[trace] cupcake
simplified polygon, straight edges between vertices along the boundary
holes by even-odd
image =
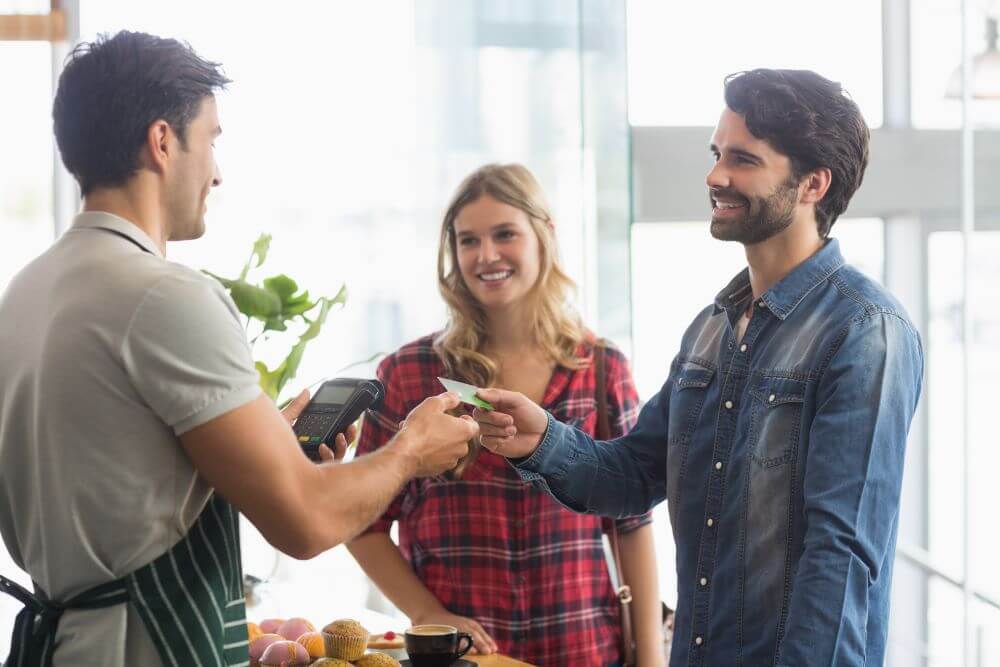
[[[334,657],[349,661],[354,661],[363,656],[368,642],[369,632],[356,621],[348,619],[334,621],[323,628],[323,632],[329,635],[329,645],[331,657]]]
[[[400,667],[400,662],[386,654],[377,653],[363,656],[354,662],[356,667]]]

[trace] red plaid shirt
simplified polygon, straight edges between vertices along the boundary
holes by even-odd
[[[383,516],[366,531],[388,533],[394,520],[400,522],[399,547],[423,583],[450,612],[477,620],[495,640],[501,653],[547,667],[563,665],[604,667],[620,660],[620,627],[618,602],[610,581],[603,548],[601,519],[568,511],[547,494],[524,483],[505,459],[482,448],[458,481],[440,477],[410,481]],[[379,364],[378,376],[387,389],[382,412],[364,420],[357,454],[371,452],[386,443],[395,432],[395,427],[422,399],[444,391],[436,378],[444,375],[443,363],[432,347],[433,336],[427,336],[404,346]],[[557,366],[541,404],[557,419],[593,434],[596,428],[596,376],[593,364],[578,371]],[[614,438],[627,432],[637,419],[638,400],[626,359],[616,348],[607,347],[605,364],[610,428]],[[651,521],[649,514],[617,522],[621,533],[632,531]],[[580,356],[591,356],[593,346],[586,344],[577,351]]]

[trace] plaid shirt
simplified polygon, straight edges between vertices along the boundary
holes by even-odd
[[[379,520],[366,531],[388,533],[393,522],[400,521],[399,547],[423,583],[450,612],[477,620],[495,640],[501,653],[547,667],[564,665],[604,667],[620,660],[619,605],[610,581],[603,548],[601,518],[567,511],[549,495],[523,482],[505,459],[481,448],[458,481],[438,477],[411,481]],[[433,336],[426,336],[403,347],[380,363],[377,376],[386,386],[386,401],[380,412],[364,420],[357,454],[371,452],[393,437],[395,426],[424,398],[444,391],[436,378],[446,371],[432,346]],[[593,434],[596,428],[596,376],[593,364],[577,371],[557,366],[541,404],[557,419]],[[610,426],[613,438],[626,433],[637,419],[638,401],[627,362],[621,352],[609,346],[604,354]],[[617,521],[622,534],[651,522],[649,514]],[[593,347],[588,343],[577,350],[579,356],[591,356]]]

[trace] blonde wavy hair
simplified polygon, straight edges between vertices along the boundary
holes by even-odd
[[[568,300],[576,285],[560,266],[552,217],[540,186],[529,170],[520,164],[488,164],[476,170],[461,183],[448,206],[442,222],[438,256],[438,286],[449,312],[448,326],[435,340],[434,345],[449,375],[483,387],[495,386],[498,375],[498,364],[481,352],[488,341],[486,313],[467,286],[459,270],[454,224],[461,210],[484,195],[524,211],[539,242],[540,268],[537,280],[526,296],[533,340],[553,362],[574,369],[589,365],[589,359],[576,356],[578,345],[589,335]]]

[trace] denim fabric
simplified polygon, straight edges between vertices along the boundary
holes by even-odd
[[[551,419],[539,449],[515,466],[523,478],[547,490],[570,509],[619,517],[642,513],[666,498],[677,549],[679,592],[671,665],[881,665],[884,657],[906,435],[920,395],[924,358],[919,337],[900,304],[879,285],[844,263],[837,241],[832,240],[757,300],[743,339],[736,341],[734,327],[752,298],[747,270],[737,276],[689,326],[662,390],[644,406],[635,429],[612,444],[602,443]]]

